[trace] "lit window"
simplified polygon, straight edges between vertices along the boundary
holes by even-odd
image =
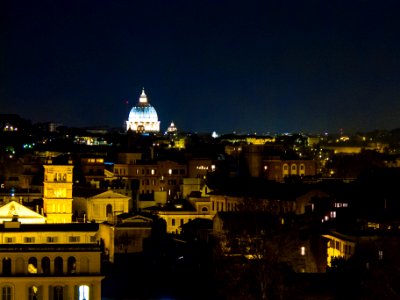
[[[37,259],[34,257],[30,257],[28,261],[28,273],[32,274],[36,274],[37,272]]]
[[[336,250],[340,250],[340,242],[339,241],[335,241],[335,246]]]
[[[306,252],[306,249],[303,245],[300,249],[300,254],[303,256],[305,256]]]
[[[36,286],[32,286],[30,287],[29,288],[29,300],[34,300],[38,299],[38,287]]]
[[[172,169],[169,169],[168,171],[168,175],[169,173],[171,176],[172,172]]]
[[[383,251],[381,250],[378,251],[378,256],[379,260],[382,260],[383,258]]]
[[[83,286],[79,286],[78,293],[79,291],[79,296],[78,300],[90,300],[89,295],[89,286],[85,285],[81,285]]]

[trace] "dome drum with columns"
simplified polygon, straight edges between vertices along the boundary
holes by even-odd
[[[135,132],[144,133],[151,132],[155,133],[160,131],[160,121],[158,121],[158,116],[156,111],[154,107],[149,103],[146,95],[144,89],[143,89],[139,99],[139,103],[131,109],[129,114],[128,121],[126,121],[126,130],[128,131],[130,130]]]

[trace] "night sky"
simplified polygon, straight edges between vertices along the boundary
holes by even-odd
[[[392,129],[400,127],[400,1],[361,1],[355,0],[283,1],[162,0],[156,1],[115,0],[111,1],[59,0],[2,0],[0,6],[0,113],[15,113],[34,122],[54,121],[69,126],[100,126],[123,127],[131,106],[137,103],[143,86],[151,103],[156,109],[164,131],[172,120],[179,129],[200,132],[237,133],[324,132],[338,133],[341,128],[346,133],[379,129]]]

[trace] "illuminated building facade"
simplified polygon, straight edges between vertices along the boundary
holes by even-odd
[[[23,224],[42,224],[46,223],[46,218],[42,215],[36,212],[35,212],[19,203],[15,201],[10,201],[10,202],[1,207],[0,208],[0,223],[11,221],[16,218]]]
[[[357,260],[364,263],[366,268],[376,268],[379,262],[389,265],[391,264],[397,268],[398,268],[398,254],[399,234],[390,226],[384,228],[368,227],[368,229],[349,233],[345,233],[336,231],[332,231],[328,234],[322,236],[327,239],[327,266],[331,268],[334,264],[334,259],[342,259],[347,260],[353,256],[357,257]]]
[[[131,198],[127,196],[115,192],[111,190],[107,191],[87,198],[78,196],[74,197],[73,210],[78,213],[78,216],[92,222],[100,223],[105,222],[114,223],[115,217],[119,214],[124,213],[128,213],[131,205]]]
[[[117,224],[102,223],[100,226],[99,235],[104,243],[104,246],[110,262],[115,262],[114,258],[115,254],[139,253],[143,252],[145,240],[151,237],[153,220],[149,218],[140,215],[130,216],[127,214],[119,214]]]
[[[216,166],[215,165],[211,159],[205,158],[193,158],[188,161],[188,176],[191,178],[198,178],[205,179],[208,174],[215,171]]]
[[[44,212],[47,218],[48,223],[72,223],[72,207],[73,167],[71,160],[69,165],[52,165],[50,160],[47,165],[44,165],[44,171],[45,169],[44,178],[43,203]]]
[[[158,161],[157,163],[149,164],[143,164],[139,163],[135,164],[114,164],[114,176],[126,179],[132,179],[137,180],[139,195],[150,195],[156,192],[165,192],[166,196],[169,200],[175,198],[180,191],[180,187],[183,181],[183,178],[187,177],[187,168],[186,164],[182,164],[172,161]]]
[[[98,224],[22,224],[16,220],[0,224],[0,292],[3,299],[34,299],[38,300],[55,299],[61,299],[88,300],[101,299],[101,281],[103,277],[100,272],[101,252],[97,240]]]
[[[263,160],[263,170],[264,178],[269,179],[267,180],[283,181],[285,177],[294,176],[301,176],[299,177],[308,176],[315,176],[317,171],[316,162],[312,160],[283,160],[278,158],[276,159]]]
[[[210,213],[210,205],[209,201],[204,201],[199,205],[194,206],[188,202],[183,201],[181,202],[172,204],[159,207],[155,207],[149,208],[144,210],[152,211],[158,215],[161,219],[165,220],[166,224],[166,231],[169,233],[180,234],[182,230],[182,225],[186,224],[198,218],[212,220],[213,216]]]
[[[175,134],[177,131],[177,129],[174,123],[175,122],[171,122],[170,126],[167,128],[167,132],[165,133],[170,134]]]
[[[158,133],[160,130],[160,121],[158,121],[158,116],[156,111],[154,107],[149,103],[146,95],[144,89],[143,89],[139,99],[139,103],[131,109],[129,114],[128,121],[126,121],[126,130],[135,132],[140,133]]]
[[[104,158],[102,157],[91,156],[87,157],[82,157],[81,160],[81,166],[83,174],[85,178],[86,182],[91,184],[91,186],[94,186],[98,188],[100,187],[100,183],[104,178],[104,169],[105,171]]]
[[[323,236],[328,239],[327,246],[327,266],[330,267],[332,266],[332,260],[335,258],[341,258],[346,260],[350,258],[354,254],[356,245],[357,244],[357,240],[354,236],[350,236],[342,234],[336,232],[328,235]]]

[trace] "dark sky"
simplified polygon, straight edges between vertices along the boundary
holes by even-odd
[[[150,102],[157,110],[163,131],[173,119],[179,129],[197,131],[277,133],[282,132],[339,132],[341,127],[345,133],[378,129],[392,129],[400,127],[400,1],[323,0],[315,1],[277,1],[167,0],[151,1],[119,0],[105,1],[65,0],[2,0],[0,6],[1,33],[0,56],[0,113],[16,113],[35,122],[54,121],[70,126],[123,126],[131,106],[137,103],[142,87],[146,89]]]

